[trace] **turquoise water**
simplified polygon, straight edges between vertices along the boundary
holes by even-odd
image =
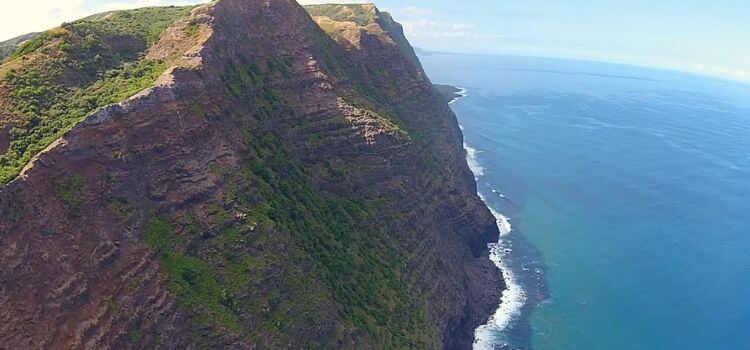
[[[425,55],[420,57],[433,81],[467,88],[467,97],[453,104],[475,163],[480,193],[495,211],[510,218],[512,232],[503,238],[503,258],[520,290],[521,307],[508,311],[509,324],[490,328],[484,348],[555,349],[750,349],[750,86],[652,69],[598,63],[532,58]]]

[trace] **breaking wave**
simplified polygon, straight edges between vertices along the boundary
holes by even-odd
[[[526,297],[523,289],[507,263],[508,256],[512,251],[506,237],[512,233],[512,227],[509,218],[490,208],[490,210],[495,217],[500,234],[499,241],[488,245],[490,252],[490,260],[501,270],[506,286],[502,293],[500,306],[490,318],[488,322],[475,330],[475,340],[473,348],[476,350],[489,350],[501,346],[506,345],[503,338],[502,333],[520,314],[526,300]],[[485,199],[481,194],[479,198]]]
[[[475,332],[474,350],[489,350],[506,345],[503,335],[503,331],[508,328],[517,317],[521,314],[521,310],[524,305],[526,298],[523,288],[507,263],[509,255],[512,251],[510,244],[507,238],[512,232],[512,226],[509,218],[490,207],[490,211],[494,215],[500,235],[497,243],[488,244],[490,259],[501,271],[506,287],[502,293],[500,305],[496,311],[484,325],[478,327]],[[470,169],[476,177],[484,176],[485,169],[479,164],[478,157],[479,151],[464,143],[467,162]],[[466,96],[467,89],[461,89],[460,96],[450,102],[453,103]],[[505,199],[503,194],[493,188],[492,192]],[[486,199],[479,193],[480,198],[486,203]]]

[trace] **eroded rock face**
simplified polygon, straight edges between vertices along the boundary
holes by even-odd
[[[474,328],[486,320],[497,305],[502,279],[487,257],[487,243],[498,238],[495,220],[476,194],[476,184],[464,158],[461,135],[455,117],[425,76],[397,25],[386,15],[375,12],[376,20],[340,36],[328,36],[298,3],[288,0],[224,0],[195,9],[190,20],[174,26],[198,27],[199,39],[170,27],[150,55],[165,57],[177,47],[183,54],[154,87],[121,104],[98,111],[43,154],[19,178],[0,190],[0,349],[188,348],[215,347],[242,349],[267,348],[470,348]]]

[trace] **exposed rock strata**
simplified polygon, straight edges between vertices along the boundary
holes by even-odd
[[[428,348],[469,349],[474,328],[486,320],[498,305],[501,277],[487,257],[487,244],[499,236],[493,217],[476,195],[476,184],[464,158],[461,134],[454,115],[424,74],[396,23],[373,7],[374,22],[364,26],[351,22],[340,25],[341,37],[322,32],[331,19],[316,16],[317,25],[302,7],[289,0],[223,0],[195,9],[188,23],[199,26],[200,36],[183,36],[184,21],[167,30],[149,55],[172,60],[175,68],[168,70],[155,86],[120,104],[97,111],[42,154],[17,179],[0,190],[0,349],[198,348],[207,346],[238,349],[328,347],[384,348],[393,335],[372,334],[350,323],[333,287],[325,282],[317,259],[295,243],[302,232],[292,232],[269,224],[249,222],[254,210],[233,199],[233,188],[240,185],[243,193],[254,193],[254,182],[230,182],[228,174],[241,174],[256,151],[251,140],[274,134],[277,149],[301,167],[313,190],[335,199],[382,203],[375,221],[356,225],[381,232],[377,242],[352,242],[376,246],[375,253],[395,258],[408,301],[423,309]],[[225,263],[214,243],[235,226],[248,227],[248,242],[236,243],[244,256],[279,257],[295,261],[270,262],[255,272],[238,302],[274,295],[258,315],[241,309],[236,313],[242,332],[212,319],[211,312],[180,300],[158,252],[144,241],[150,221],[168,217],[177,237],[185,237],[188,255],[219,269]],[[258,70],[257,91],[232,91],[232,75],[247,73],[236,65],[247,64]],[[270,324],[271,315],[286,315],[284,327]],[[288,276],[299,276],[307,283],[297,286]],[[367,241],[368,232],[360,232],[357,239]],[[168,57],[175,50],[183,53],[179,58]],[[230,214],[217,220],[217,212]]]

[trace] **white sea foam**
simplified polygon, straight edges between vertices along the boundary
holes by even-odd
[[[478,151],[464,143],[464,148],[466,152],[466,157],[469,168],[473,172],[475,176],[480,176],[484,175],[484,169],[479,163],[477,157]]]
[[[476,350],[489,350],[499,346],[505,345],[503,340],[502,333],[520,314],[526,299],[525,293],[507,262],[508,254],[513,251],[507,238],[512,232],[512,226],[509,218],[491,208],[489,209],[496,219],[497,226],[500,233],[497,243],[487,244],[490,251],[490,260],[501,270],[506,286],[502,293],[499,307],[486,324],[479,327],[475,330],[475,339],[473,347]],[[464,144],[468,165],[476,177],[484,175],[484,168],[479,164],[477,156],[478,151]],[[503,194],[492,188],[492,192],[506,198]],[[480,198],[486,203],[486,199],[479,193]]]
[[[512,231],[512,227],[509,218],[503,215],[492,208],[489,208],[491,212],[494,216],[496,220],[500,233],[500,237],[509,235]],[[486,202],[486,198],[480,194],[481,199]]]
[[[504,238],[512,233],[512,227],[509,218],[490,208],[490,210],[495,217],[500,234],[498,243],[489,244],[490,252],[490,258],[493,262],[502,272],[503,277],[506,284],[506,288],[502,293],[500,306],[491,317],[487,324],[478,327],[475,331],[475,340],[473,348],[476,350],[489,350],[494,348],[499,345],[505,345],[500,333],[504,330],[519,316],[524,305],[526,298],[524,291],[507,263],[507,255],[512,251],[509,242]],[[480,195],[483,201],[486,199]]]
[[[497,190],[493,188],[492,187],[492,192],[496,194],[501,198],[506,199],[506,196],[504,194]]]
[[[448,105],[453,104],[461,99],[466,97],[467,95],[468,97],[468,89],[460,87],[458,87],[456,88],[460,90],[456,93],[457,96],[450,101]]]

